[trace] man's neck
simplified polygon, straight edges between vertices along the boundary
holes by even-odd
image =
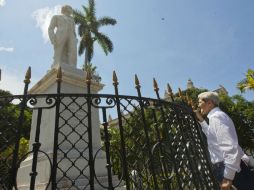
[[[210,115],[214,113],[213,112],[217,109],[219,109],[219,107],[215,106],[211,109],[210,110],[207,115],[208,119]]]

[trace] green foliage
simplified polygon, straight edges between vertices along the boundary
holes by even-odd
[[[124,129],[124,138],[126,149],[126,154],[128,162],[128,167],[132,168],[135,167],[139,167],[139,171],[140,170],[144,169],[144,159],[148,159],[148,147],[143,147],[146,143],[146,141],[143,127],[144,127],[141,117],[141,111],[137,109],[137,110],[133,112],[125,118],[125,123],[123,127]],[[119,128],[115,128],[111,127],[110,129],[109,127],[111,152],[113,165],[113,172],[118,175],[120,176],[122,174],[121,167],[121,159],[120,161],[121,147],[120,132]],[[149,125],[151,122],[151,111],[146,109],[145,114],[147,119],[147,123],[149,127],[148,131],[149,130],[153,130],[152,129],[153,126]],[[149,137],[154,140],[154,137],[150,135]],[[148,133],[151,134],[153,133]]]
[[[244,149],[247,150],[253,150],[254,148],[254,102],[250,102],[245,99],[241,96],[237,95],[230,97],[226,95],[221,94],[220,97],[221,101],[220,105],[221,109],[227,113],[231,117],[234,122],[238,136],[240,146]]]
[[[149,107],[144,110],[145,119],[146,123],[146,130],[142,118],[142,111],[138,108],[134,111],[123,117],[124,125],[123,123],[125,150],[126,152],[127,166],[130,173],[135,170],[140,174],[140,177],[144,187],[150,186],[151,188],[154,185],[151,179],[149,179],[151,175],[150,171],[151,167],[151,160],[150,152],[153,148],[153,146],[159,141],[158,137],[163,138],[164,134],[163,131],[164,123],[156,123],[154,120],[154,115],[155,113],[157,118],[160,118],[161,114],[160,112],[154,112],[152,108]],[[110,135],[110,147],[111,160],[113,167],[113,172],[119,176],[123,175],[123,166],[121,158],[122,153],[120,132],[119,128],[110,127],[108,130]],[[157,175],[158,179],[158,184],[161,189],[163,189],[163,183],[165,186],[163,179],[161,171],[161,167],[162,157],[168,157],[160,154],[160,149],[156,148],[153,153],[153,164],[154,170]],[[163,141],[165,146],[163,149],[165,151],[170,151],[168,148],[172,146],[166,141]],[[175,176],[171,180],[170,184],[172,187],[175,186],[176,181]],[[168,168],[171,163],[167,159],[166,164]],[[150,142],[150,148],[146,136],[147,135]],[[131,184],[135,182],[131,180]],[[172,128],[172,133],[174,133],[173,130]],[[147,131],[147,134],[144,132]]]
[[[24,111],[24,115],[22,125],[19,124],[21,111],[20,104],[13,104],[12,97],[10,93],[6,91],[0,90],[0,177],[5,179],[7,185],[9,176],[8,176],[12,161],[13,157],[12,156],[15,148],[15,144],[17,140],[18,134],[20,134],[19,148],[18,159],[19,159],[28,152],[28,145],[31,122],[32,113],[30,109],[26,108]]]
[[[250,69],[249,68],[245,76],[247,77],[245,78],[237,84],[237,88],[240,89],[241,92],[245,92],[245,90],[254,90],[254,70]]]
[[[23,157],[28,151],[29,145],[29,140],[28,140],[23,137],[22,137],[19,142],[19,158]],[[0,153],[1,161],[3,158],[7,158],[5,159],[9,162],[12,160],[10,156],[12,153],[14,149],[14,145],[10,145],[12,146],[7,147],[4,151]]]
[[[0,96],[11,96],[12,95],[9,91],[1,90],[0,88]]]
[[[96,81],[96,82],[100,82],[101,80],[101,78],[96,70],[98,68],[91,63],[88,63],[83,65],[83,70],[90,73],[92,77],[92,79]]]
[[[5,185],[8,186],[8,182],[10,181],[10,175],[9,177],[12,161],[12,156],[14,148],[14,145],[10,145],[2,152],[0,152],[0,178],[4,178]],[[18,157],[21,158],[27,154],[29,146],[29,141],[26,139],[22,137],[20,140],[19,145],[19,150]]]
[[[108,131],[110,135],[110,149],[111,161],[113,164],[113,173],[118,175],[120,178],[121,173],[121,169],[120,150],[120,132],[118,128],[114,128],[112,127],[108,129]]]
[[[0,133],[1,131],[0,140],[0,144],[5,145],[3,144],[7,145],[5,142],[7,138],[9,143],[13,143],[10,141],[14,141],[16,135],[18,130],[22,131],[21,132],[21,137],[23,137],[27,139],[29,139],[30,127],[32,114],[30,110],[25,108],[24,112],[24,116],[23,125],[19,126],[18,124],[19,122],[20,110],[19,105],[12,104],[11,102],[5,101],[0,101],[0,107],[1,105],[0,114]],[[1,151],[2,147],[0,147]]]
[[[108,17],[104,17],[99,19],[97,19],[95,12],[96,12],[95,8],[95,4],[94,0],[88,0],[88,7],[82,6],[83,11],[75,10],[74,13],[74,18],[75,22],[78,26],[78,33],[81,38],[78,51],[79,55],[81,55],[85,52],[85,59],[84,64],[90,63],[92,59],[94,52],[94,42],[97,41],[97,42],[101,47],[106,55],[114,50],[113,49],[113,44],[110,39],[106,34],[99,32],[100,27],[108,25],[114,25],[116,24],[116,20],[112,18]]]

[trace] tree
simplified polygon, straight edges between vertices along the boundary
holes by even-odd
[[[82,6],[84,12],[77,10],[74,11],[74,18],[75,22],[78,26],[78,33],[81,38],[81,40],[79,45],[78,54],[81,55],[85,52],[85,56],[84,65],[90,63],[94,53],[94,42],[97,41],[97,42],[101,47],[106,55],[107,55],[113,51],[113,44],[109,37],[106,34],[99,32],[100,27],[108,25],[114,25],[116,24],[116,20],[112,18],[108,17],[103,17],[99,19],[96,18],[95,11],[95,4],[94,0],[88,0],[88,7]]]
[[[224,94],[223,93],[220,97],[221,101],[220,105],[221,109],[227,113],[232,119],[234,122],[236,129],[240,146],[245,150],[249,150],[254,153],[254,102],[250,102],[246,100],[241,96],[239,95],[235,95],[231,97],[228,96]]]
[[[19,129],[21,133],[21,137],[24,137],[25,139],[29,139],[29,137],[32,114],[31,110],[27,108],[25,108],[24,112],[24,116],[23,125],[19,127],[20,106],[19,104],[15,104],[14,105],[13,100],[17,100],[10,92],[6,91],[0,90],[0,140],[0,151],[2,151],[7,148],[11,145],[15,144],[15,139],[18,129]]]
[[[145,106],[144,115],[146,122],[146,129],[150,143],[150,147],[149,148],[145,133],[144,127],[144,123],[141,116],[141,109],[137,107],[133,112],[123,116],[124,125],[123,126],[125,147],[127,162],[127,167],[132,176],[134,172],[138,174],[136,177],[142,181],[142,185],[144,189],[153,187],[153,183],[149,179],[149,175],[151,175],[151,156],[148,152],[156,145],[158,141],[158,133],[163,136],[163,127],[165,123],[160,122],[157,126],[154,121],[154,117],[153,113],[159,118],[161,114],[156,111],[154,113],[152,108]],[[123,170],[123,166],[121,162],[123,158],[121,156],[121,141],[119,128],[110,127],[108,130],[110,138],[110,151],[112,164],[113,168],[112,169],[114,173],[121,177]],[[154,171],[157,175],[161,177],[161,164],[161,160],[162,156],[158,150],[158,148],[153,150],[153,163]],[[158,186],[162,189],[165,182],[159,178],[158,181]],[[168,141],[162,141],[167,149],[172,147]],[[131,184],[139,184],[131,175]],[[171,183],[173,187],[175,184],[175,177],[173,177]],[[167,168],[171,163],[167,159]],[[102,132],[103,142],[104,140],[104,133]]]
[[[245,78],[237,84],[238,90],[239,88],[241,92],[245,92],[245,90],[254,90],[254,70],[250,69],[249,68],[245,76],[247,77]]]
[[[83,70],[87,72],[90,72],[91,75],[93,80],[97,82],[100,82],[101,80],[101,78],[96,70],[97,68],[97,67],[92,65],[92,63],[88,63],[88,64],[83,65]]]
[[[16,141],[19,140],[19,144],[18,159],[22,158],[26,154],[28,150],[28,143],[31,124],[31,120],[32,114],[31,110],[25,107],[24,113],[24,117],[23,124],[19,126],[20,109],[20,105],[13,103],[13,100],[18,100],[10,92],[6,91],[0,90],[0,190],[2,185],[7,188],[10,181],[10,170],[12,167],[13,154],[15,147]],[[20,139],[17,139],[18,131],[20,134]]]

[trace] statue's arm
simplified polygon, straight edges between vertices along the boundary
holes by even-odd
[[[76,26],[73,18],[72,20],[72,28],[74,36],[76,37],[75,26]]]
[[[54,30],[57,25],[57,23],[56,18],[57,20],[56,16],[53,16],[51,20],[50,24],[48,28],[48,32],[49,38],[52,44],[55,44],[55,34]]]

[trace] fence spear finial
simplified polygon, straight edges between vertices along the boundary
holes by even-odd
[[[60,66],[59,66],[57,70],[57,75],[56,80],[57,82],[61,82],[62,80],[62,70]]]
[[[157,79],[153,78],[153,83],[154,91],[157,91],[155,92],[159,91],[158,85],[156,80]]]
[[[170,96],[171,95],[173,94],[172,89],[169,84],[168,82],[167,84],[167,92]]]
[[[118,79],[115,71],[113,71],[113,85],[117,86],[119,83],[118,84]]]
[[[139,80],[136,74],[135,75],[135,82],[136,88],[140,88],[141,87],[140,84]]]
[[[179,96],[183,101],[183,97],[182,92],[180,88],[178,88]]]
[[[31,75],[31,68],[30,65],[26,73],[24,83],[29,84],[30,83]]]
[[[166,91],[170,97],[173,102],[174,100],[173,93],[172,89],[169,84],[168,82],[167,84],[167,91]]]

